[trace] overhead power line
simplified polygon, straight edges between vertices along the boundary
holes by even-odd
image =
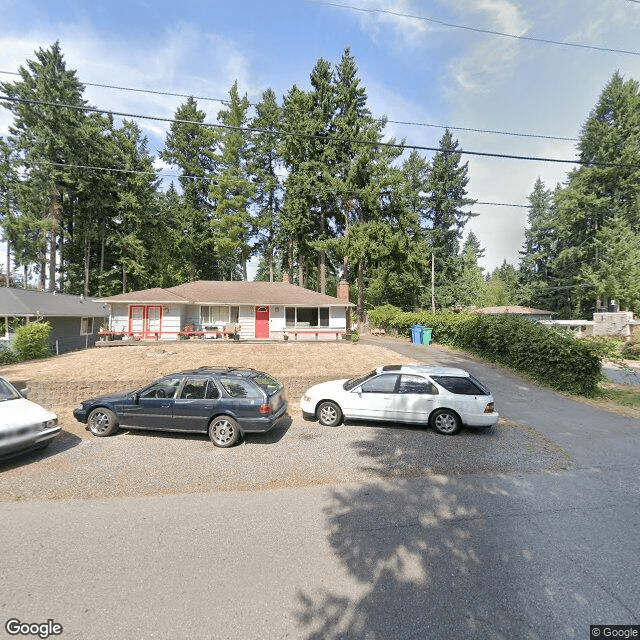
[[[429,123],[406,121],[387,119],[386,122],[393,124],[435,128],[444,130],[459,131],[497,135],[538,139],[577,142],[578,138],[573,137],[557,136],[490,129],[475,128]],[[221,98],[198,96],[187,94],[156,90],[128,87],[99,83],[83,82],[83,86],[89,86],[113,89],[115,90],[166,96],[187,98],[191,97],[196,100],[218,102],[225,104],[229,104],[230,100]],[[19,76],[20,73],[0,70],[0,74],[13,75]],[[250,106],[256,106],[256,103],[249,103]]]
[[[134,118],[173,123],[189,124],[214,128],[240,131],[248,133],[261,133],[278,136],[320,140],[329,140],[369,146],[421,151],[440,152],[447,153],[442,148],[413,144],[377,141],[309,134],[299,132],[271,130],[195,121],[107,110],[93,107],[40,101],[0,95],[0,100],[59,108],[66,108],[127,118]],[[453,153],[481,157],[550,163],[625,168],[640,168],[640,165],[632,164],[593,162],[585,162],[579,159],[568,159],[512,154],[456,149]]]
[[[400,17],[420,20],[436,24],[440,26],[507,38],[553,45],[629,55],[640,56],[640,52],[586,44],[558,41],[548,39],[529,36],[523,36],[465,25],[461,25],[423,16],[402,13],[389,10],[373,8],[366,8],[320,0],[304,0],[309,3],[346,9],[367,13],[378,13]]]

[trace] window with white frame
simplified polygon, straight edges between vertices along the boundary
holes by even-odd
[[[303,327],[329,327],[329,307],[287,307],[285,310],[286,325],[288,328]]]
[[[239,316],[239,306],[217,305],[211,305],[209,306],[200,306],[200,321],[203,326],[210,325],[220,325],[228,323],[237,323]]]
[[[80,335],[89,335],[93,334],[93,325],[94,317],[82,317],[81,320],[80,331]]]

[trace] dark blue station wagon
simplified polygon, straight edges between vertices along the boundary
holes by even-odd
[[[243,433],[266,433],[285,414],[287,406],[283,386],[266,373],[247,368],[219,367],[202,367],[197,369],[168,375],[139,390],[84,400],[74,411],[74,417],[96,436],[101,437],[112,435],[120,428],[208,434],[214,445],[225,448],[233,446]]]

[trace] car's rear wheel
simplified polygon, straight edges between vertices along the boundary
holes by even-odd
[[[209,426],[209,437],[215,446],[223,448],[227,448],[233,446],[238,440],[240,436],[240,431],[238,423],[232,418],[228,416],[218,416],[212,420]]]
[[[96,436],[101,437],[109,436],[116,432],[118,428],[117,418],[113,412],[107,408],[99,407],[90,412],[88,419],[88,428],[91,433]]]
[[[317,408],[316,415],[320,424],[331,427],[336,426],[342,421],[342,412],[339,406],[335,403],[331,401],[323,401]]]
[[[453,435],[459,432],[461,428],[461,421],[458,415],[454,411],[447,409],[437,409],[431,416],[431,423],[433,428],[438,432],[444,435]]]

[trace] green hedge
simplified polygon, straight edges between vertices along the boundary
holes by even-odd
[[[409,336],[411,326],[418,324],[432,328],[432,341],[472,352],[494,362],[507,366],[557,390],[589,397],[595,394],[598,383],[602,378],[601,366],[597,348],[588,342],[577,338],[563,330],[511,315],[494,316],[447,312],[404,312],[390,305],[384,305],[369,312],[370,324],[387,330],[396,329],[400,335]]]
[[[38,359],[48,357],[52,355],[51,348],[49,342],[51,331],[51,325],[47,322],[33,322],[17,328],[13,342],[13,348],[19,361]]]

